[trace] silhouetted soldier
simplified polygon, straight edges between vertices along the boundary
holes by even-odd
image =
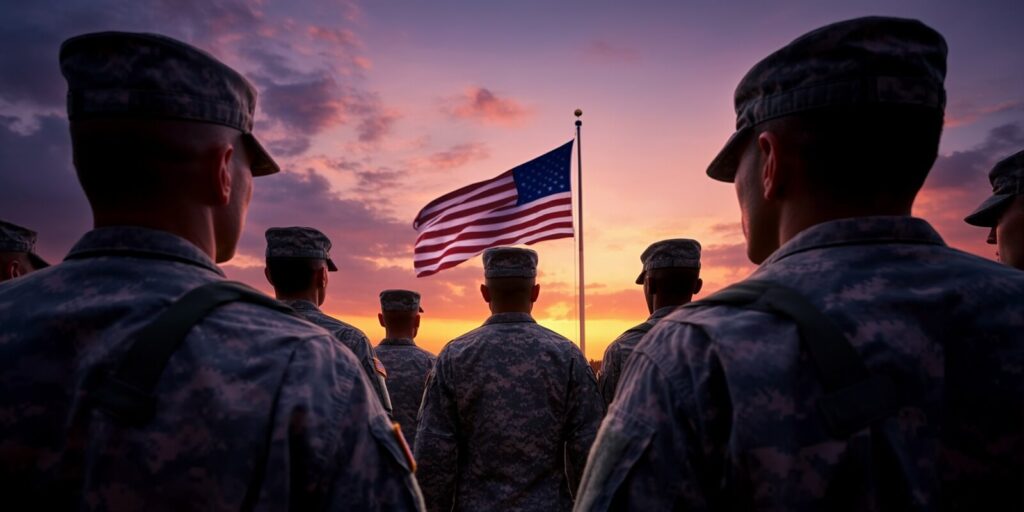
[[[417,292],[406,290],[385,290],[380,293],[381,312],[378,316],[380,323],[385,329],[385,337],[376,348],[376,353],[387,369],[387,385],[392,399],[394,412],[393,417],[401,426],[410,444],[414,445],[417,423],[417,417],[423,395],[427,377],[437,357],[416,345],[414,341],[420,325],[420,315],[423,311],[420,304],[421,297]]]
[[[988,176],[993,188],[993,195],[989,198],[964,220],[968,223],[977,226],[991,228],[987,242],[997,246],[997,255],[1002,262],[1012,267],[1024,270],[1024,151],[1020,151],[996,164]]]
[[[0,220],[0,282],[7,281],[47,267],[50,265],[35,253],[35,245],[37,236],[36,232],[9,222]]]
[[[318,308],[325,301],[328,282],[328,272],[338,271],[330,256],[331,242],[321,231],[307,227],[275,227],[267,229],[265,236],[267,244],[265,276],[274,288],[276,298],[291,307],[307,320],[325,329],[353,353],[356,357],[374,388],[379,399],[388,414],[392,414],[392,404],[385,380],[387,373],[385,368],[377,358],[366,335],[359,329],[325,314]]]
[[[243,285],[227,283],[217,263],[229,260],[235,252],[252,192],[253,177],[277,173],[279,167],[251,134],[257,92],[241,75],[207,54],[181,42],[157,35],[105,32],[70,38],[60,48],[60,67],[67,81],[71,138],[77,175],[92,208],[95,228],[78,240],[63,263],[0,286],[0,412],[0,492],[6,510],[154,510],[418,509],[421,497],[388,419],[354,357],[323,330],[293,315],[280,303]]]
[[[1024,437],[1021,313],[1024,273],[950,248],[926,221],[911,217],[912,204],[935,159],[943,122],[946,45],[940,34],[916,20],[863,18],[833,24],[806,34],[753,66],[736,89],[737,131],[707,169],[710,177],[735,184],[750,259],[761,266],[745,281],[680,308],[660,321],[634,351],[592,452],[577,503],[580,510],[1021,510]]]
[[[592,370],[577,347],[565,338],[537,324],[529,314],[539,294],[539,285],[535,283],[537,256],[533,250],[506,247],[489,249],[483,253],[485,280],[480,292],[493,313],[483,326],[451,341],[440,353],[424,394],[414,450],[421,469],[417,472],[429,510],[523,510],[554,511],[570,509],[589,448],[596,433],[604,409]]]
[[[644,295],[650,315],[646,321],[626,331],[608,346],[603,357],[599,387],[607,405],[613,401],[617,385],[629,357],[644,335],[651,330],[656,323],[679,306],[690,302],[694,294],[699,293],[703,283],[699,276],[701,247],[698,241],[689,239],[672,239],[656,242],[648,247],[640,257],[643,268],[635,283],[643,286]]]

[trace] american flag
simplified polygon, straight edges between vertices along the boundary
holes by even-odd
[[[491,179],[466,186],[433,200],[420,211],[412,226],[419,233],[415,245],[414,266],[418,277],[428,276],[456,265],[494,246],[535,243],[546,240],[570,237],[574,235],[573,227],[570,168],[573,141]]]

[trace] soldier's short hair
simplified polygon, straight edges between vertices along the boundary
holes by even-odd
[[[267,258],[266,262],[271,281],[276,291],[280,293],[296,293],[308,290],[314,285],[315,276],[319,269],[326,265],[326,260],[315,258]]]

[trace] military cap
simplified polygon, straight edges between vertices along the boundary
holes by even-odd
[[[37,233],[31,230],[15,224],[0,220],[0,252],[6,252],[25,253],[36,268],[42,268],[47,267],[50,265],[35,253],[35,245],[37,237]]]
[[[329,254],[332,244],[328,237],[318,230],[307,227],[274,227],[268,229],[265,233],[267,243],[266,258],[305,258],[325,260],[329,271],[336,271],[337,267],[331,259]]]
[[[998,222],[1000,216],[1005,208],[1013,201],[1015,196],[1024,194],[1024,149],[996,164],[989,174],[989,179],[993,189],[993,195],[987,199],[972,213],[965,218],[966,222],[975,226],[988,227],[994,227]]]
[[[382,311],[413,311],[424,312],[420,304],[421,297],[420,294],[414,291],[397,289],[389,289],[381,292],[379,296],[381,304]]]
[[[733,182],[744,141],[755,125],[766,121],[807,111],[831,107],[853,107],[869,105],[911,106],[943,113],[946,100],[944,82],[946,67],[947,44],[939,33],[917,20],[881,17],[866,17],[835,23],[807,33],[759,62],[742,78],[735,91],[736,130],[706,170],[709,177],[720,181]]]
[[[281,169],[252,133],[257,91],[242,75],[207,53],[180,41],[156,34],[117,32],[99,32],[72,37],[62,44],[59,57],[61,70],[68,84],[67,104],[69,120],[73,121],[94,118],[174,119],[222,125],[241,131],[249,150],[252,174],[258,176],[276,173]]]
[[[537,252],[529,249],[510,247],[496,247],[485,250],[483,254],[483,260],[486,278],[517,277],[535,277],[538,260]]]
[[[643,284],[645,273],[650,270],[665,268],[690,268],[699,269],[701,265],[700,259],[701,255],[701,246],[698,241],[690,239],[669,239],[653,243],[643,252],[640,258],[643,265],[643,269],[636,280],[636,284]]]

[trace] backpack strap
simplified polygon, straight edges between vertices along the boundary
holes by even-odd
[[[813,364],[826,392],[817,405],[828,433],[838,439],[843,439],[896,412],[900,405],[900,397],[893,382],[888,377],[870,373],[859,354],[832,320],[800,293],[790,288],[770,281],[753,279],[741,282],[726,288],[704,299],[684,306],[695,307],[705,304],[719,304],[766,312],[785,317],[796,323],[802,344]]]
[[[134,341],[113,371],[101,379],[89,394],[91,405],[117,419],[136,426],[144,425],[154,416],[156,406],[153,392],[170,358],[183,342],[188,332],[207,315],[218,307],[234,302],[244,302],[291,314],[295,313],[290,307],[244,284],[230,281],[216,281],[192,289],[174,302],[154,320],[142,328],[134,337]]]

